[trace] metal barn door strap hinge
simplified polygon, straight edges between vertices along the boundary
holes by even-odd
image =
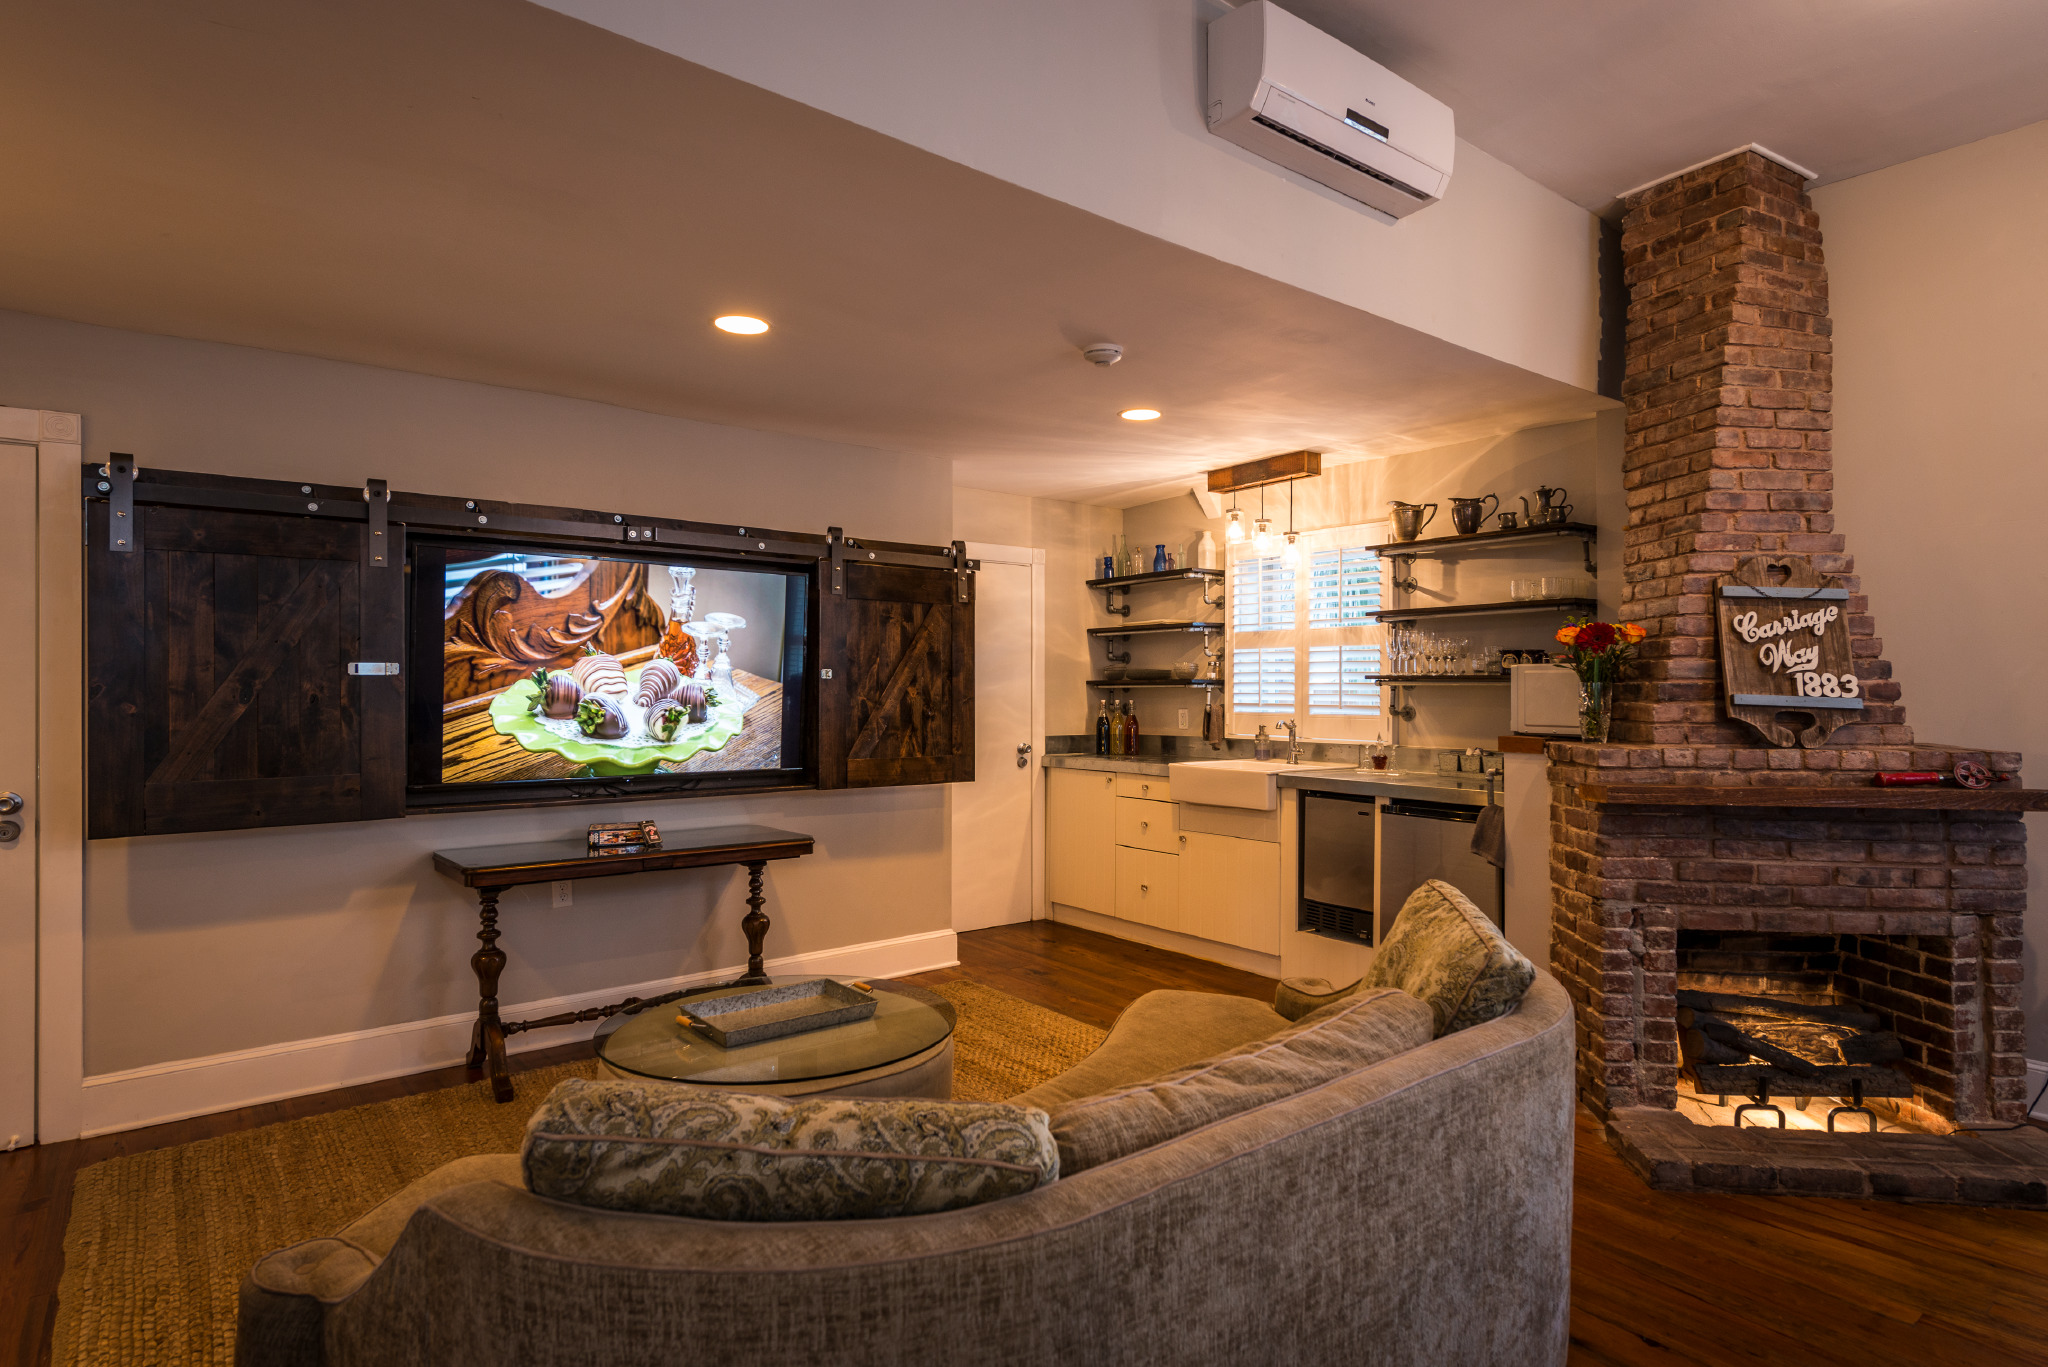
[[[399,662],[350,662],[347,667],[348,674],[352,676],[395,676],[400,674],[401,668]]]
[[[108,482],[109,516],[108,548],[113,552],[131,553],[138,548],[139,536],[134,515],[133,493],[136,465],[133,455],[111,453],[102,473]]]
[[[368,506],[366,548],[367,562],[372,567],[388,567],[391,562],[388,548],[390,541],[388,533],[390,495],[386,481],[372,478],[367,480],[363,493]]]
[[[964,604],[971,601],[972,573],[979,568],[979,562],[968,558],[965,549],[964,542],[956,540],[951,546],[952,557],[954,561],[957,586],[957,602]]]
[[[843,597],[845,593],[845,540],[843,530],[837,527],[830,527],[827,534],[829,566],[829,590],[832,594]]]

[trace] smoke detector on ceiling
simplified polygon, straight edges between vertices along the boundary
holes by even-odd
[[[1105,367],[1115,364],[1122,359],[1124,352],[1122,346],[1112,343],[1098,343],[1082,348],[1082,356],[1096,366]]]

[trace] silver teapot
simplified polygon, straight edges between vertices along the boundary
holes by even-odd
[[[1568,490],[1562,487],[1539,486],[1536,491],[1539,501],[1538,507],[1529,518],[1530,525],[1560,524],[1567,521],[1574,506],[1563,501]]]

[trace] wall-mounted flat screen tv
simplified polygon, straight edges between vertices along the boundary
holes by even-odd
[[[804,686],[811,569],[653,552],[623,555],[537,544],[419,539],[411,547],[408,786],[417,797],[454,804],[560,796],[568,798],[766,786],[805,780]]]

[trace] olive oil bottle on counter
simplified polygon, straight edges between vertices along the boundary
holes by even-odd
[[[1140,753],[1140,733],[1133,700],[1126,699],[1124,703],[1123,732],[1124,739],[1123,754],[1134,757]]]
[[[1111,721],[1108,709],[1108,700],[1105,698],[1100,705],[1095,725],[1095,754],[1099,756],[1107,756],[1111,754]]]

